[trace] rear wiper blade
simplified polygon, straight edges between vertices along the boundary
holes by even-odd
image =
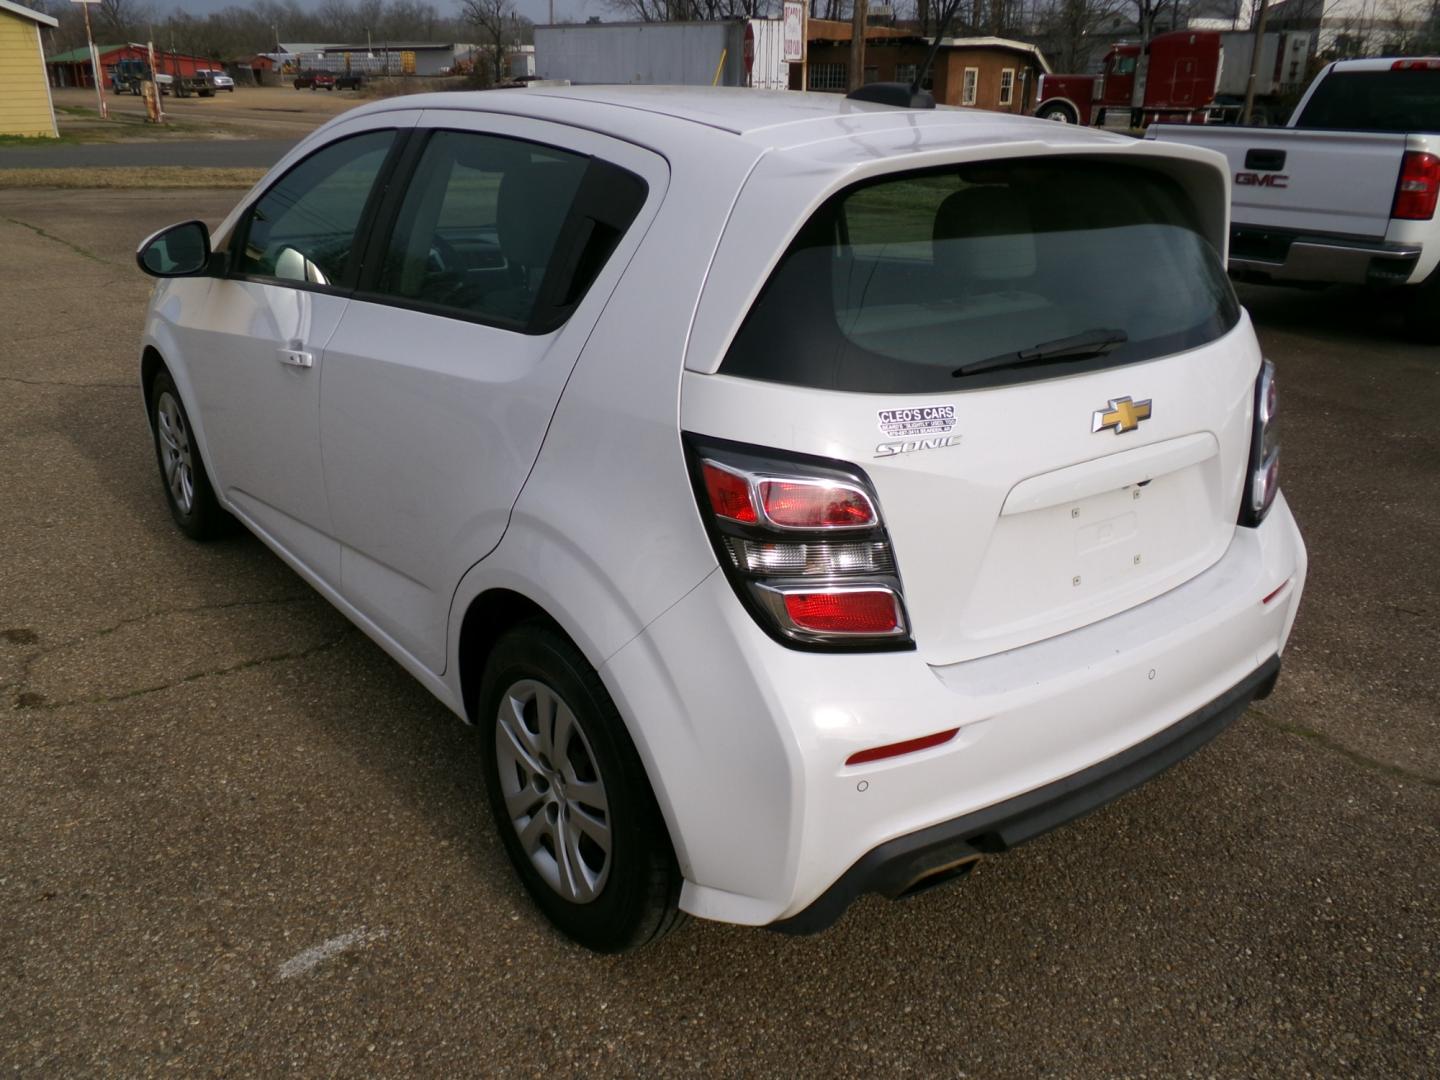
[[[1081,359],[1105,354],[1128,340],[1127,332],[1118,329],[1096,328],[1075,335],[1038,344],[1030,348],[1000,354],[966,364],[951,373],[957,377],[978,372],[1066,358]]]

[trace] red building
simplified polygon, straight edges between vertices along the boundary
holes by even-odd
[[[46,66],[51,85],[57,87],[91,87],[95,85],[88,48],[82,47],[46,58]],[[220,62],[208,58],[155,49],[156,71],[165,74],[192,75],[201,70],[221,68]],[[118,45],[98,45],[104,88],[111,88],[110,76],[116,63],[126,59],[148,60],[149,53],[145,45],[137,43]]]

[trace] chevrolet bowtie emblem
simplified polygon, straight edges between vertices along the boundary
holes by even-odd
[[[1093,415],[1092,432],[1099,432],[1112,427],[1117,435],[1126,432],[1135,430],[1141,422],[1151,417],[1152,411],[1151,400],[1135,402],[1128,396],[1110,400],[1108,409],[1096,410]]]

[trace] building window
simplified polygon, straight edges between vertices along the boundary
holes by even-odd
[[[1000,86],[998,104],[1002,106],[1012,105],[1014,84],[1014,69],[1002,69],[1000,77]]]
[[[976,104],[977,98],[978,76],[979,72],[978,68],[968,67],[964,69],[961,105],[972,106]]]
[[[896,81],[908,84],[912,84],[918,71],[918,64],[908,63],[910,64],[897,64],[895,71],[895,77]]]
[[[848,90],[848,63],[817,63],[809,67],[809,88],[813,90]]]

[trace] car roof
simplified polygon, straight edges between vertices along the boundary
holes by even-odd
[[[773,149],[855,139],[903,128],[932,140],[941,134],[948,145],[978,145],[1020,141],[1103,143],[1126,137],[1028,117],[969,108],[910,109],[851,100],[841,94],[686,86],[610,85],[602,86],[566,86],[418,95],[387,99],[344,114],[409,109],[499,112],[570,124],[653,145],[665,127],[685,128],[685,142],[706,131],[722,141],[737,138]]]

